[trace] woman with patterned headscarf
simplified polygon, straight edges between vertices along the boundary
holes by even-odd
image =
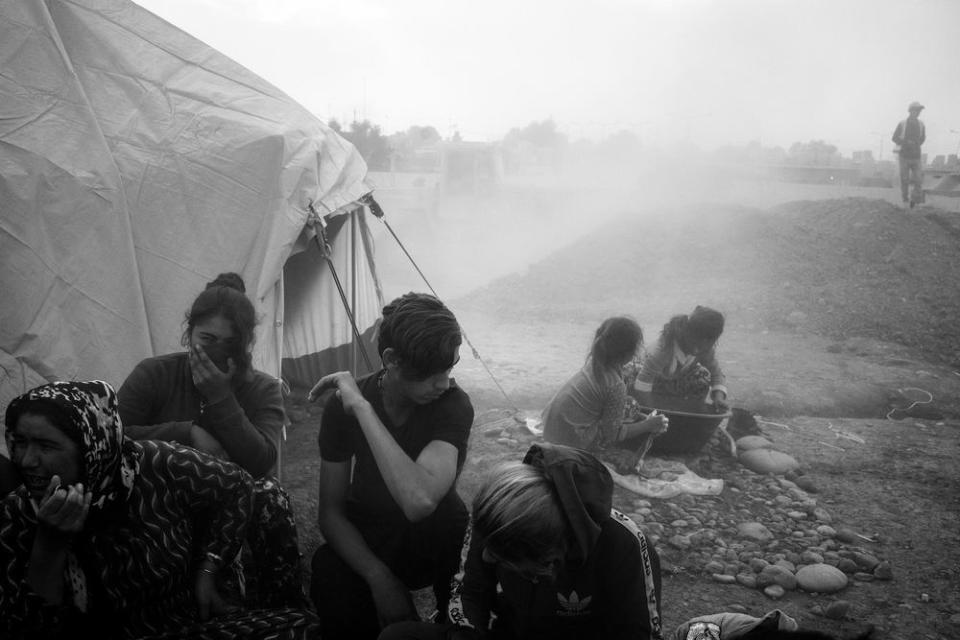
[[[156,441],[133,441],[123,436],[114,389],[102,381],[53,383],[38,387],[14,399],[5,411],[6,443],[23,484],[0,504],[0,637],[25,638],[82,637],[87,632],[103,638],[168,637],[194,638],[219,637],[257,638],[269,633],[276,637],[310,637],[312,620],[307,613],[294,610],[240,611],[217,592],[216,573],[239,551],[251,511],[252,478],[238,466],[179,444]]]

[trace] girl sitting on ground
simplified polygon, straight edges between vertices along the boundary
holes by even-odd
[[[716,358],[716,344],[724,329],[724,317],[719,311],[698,305],[690,315],[675,315],[664,325],[655,349],[648,353],[640,360],[635,359],[631,366],[635,373],[626,377],[634,389],[640,393],[685,398],[711,402],[718,413],[725,413],[729,408],[725,378]]]
[[[544,439],[550,442],[581,448],[599,454],[603,451],[634,450],[642,446],[646,439],[666,430],[668,422],[664,415],[646,416],[639,412],[635,401],[628,395],[622,372],[623,366],[633,359],[642,345],[642,330],[635,320],[628,317],[612,317],[605,320],[596,331],[587,359],[583,367],[565,383],[550,401],[542,413]]]

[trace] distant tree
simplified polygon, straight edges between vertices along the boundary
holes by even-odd
[[[822,140],[813,140],[806,143],[796,142],[791,146],[788,152],[788,156],[792,162],[799,164],[820,165],[826,165],[830,164],[838,158],[838,150],[836,146],[829,144]]]
[[[561,148],[567,145],[567,137],[558,130],[555,122],[551,118],[540,122],[532,122],[523,128],[513,128],[505,136],[503,142],[505,146],[527,143],[535,147],[548,149],[553,148]]]
[[[353,121],[350,125],[349,130],[344,130],[341,124],[336,119],[329,120],[328,126],[356,147],[359,152],[366,162],[370,170],[379,171],[389,171],[391,148],[388,138],[382,135],[380,127],[372,124],[369,120]]]
[[[568,138],[558,130],[556,123],[552,119],[538,122],[533,122],[522,128],[511,129],[504,137],[503,144],[505,164],[511,169],[515,170],[524,166],[549,166],[558,171],[568,144]]]
[[[395,160],[394,169],[400,171],[435,171],[438,167],[440,159],[438,148],[441,141],[441,137],[437,129],[429,125],[425,126],[415,125],[410,127],[405,131],[392,134],[389,138],[392,156]]]

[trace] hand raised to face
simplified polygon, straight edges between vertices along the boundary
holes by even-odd
[[[227,366],[227,371],[221,370],[205,351],[205,347],[197,344],[190,347],[188,353],[193,383],[210,404],[225,399],[232,391],[231,383],[237,368],[235,360],[228,357],[226,362]]]
[[[51,479],[46,492],[39,502],[38,519],[41,524],[59,533],[71,535],[77,533],[83,529],[92,499],[92,492],[84,490],[83,484],[79,483],[65,487],[61,486],[59,475],[54,475]]]

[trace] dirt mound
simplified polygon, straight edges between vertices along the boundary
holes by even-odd
[[[652,217],[621,216],[570,247],[565,247],[522,273],[504,277],[458,302],[466,308],[494,309],[505,318],[581,318],[584,309],[634,313],[642,318],[662,318],[698,303],[716,305],[743,328],[805,331],[833,338],[866,337],[916,348],[935,362],[960,363],[960,298],[954,294],[960,278],[960,222],[955,214],[927,207],[907,212],[881,200],[847,199],[795,202],[768,210],[726,207],[680,209]]]

